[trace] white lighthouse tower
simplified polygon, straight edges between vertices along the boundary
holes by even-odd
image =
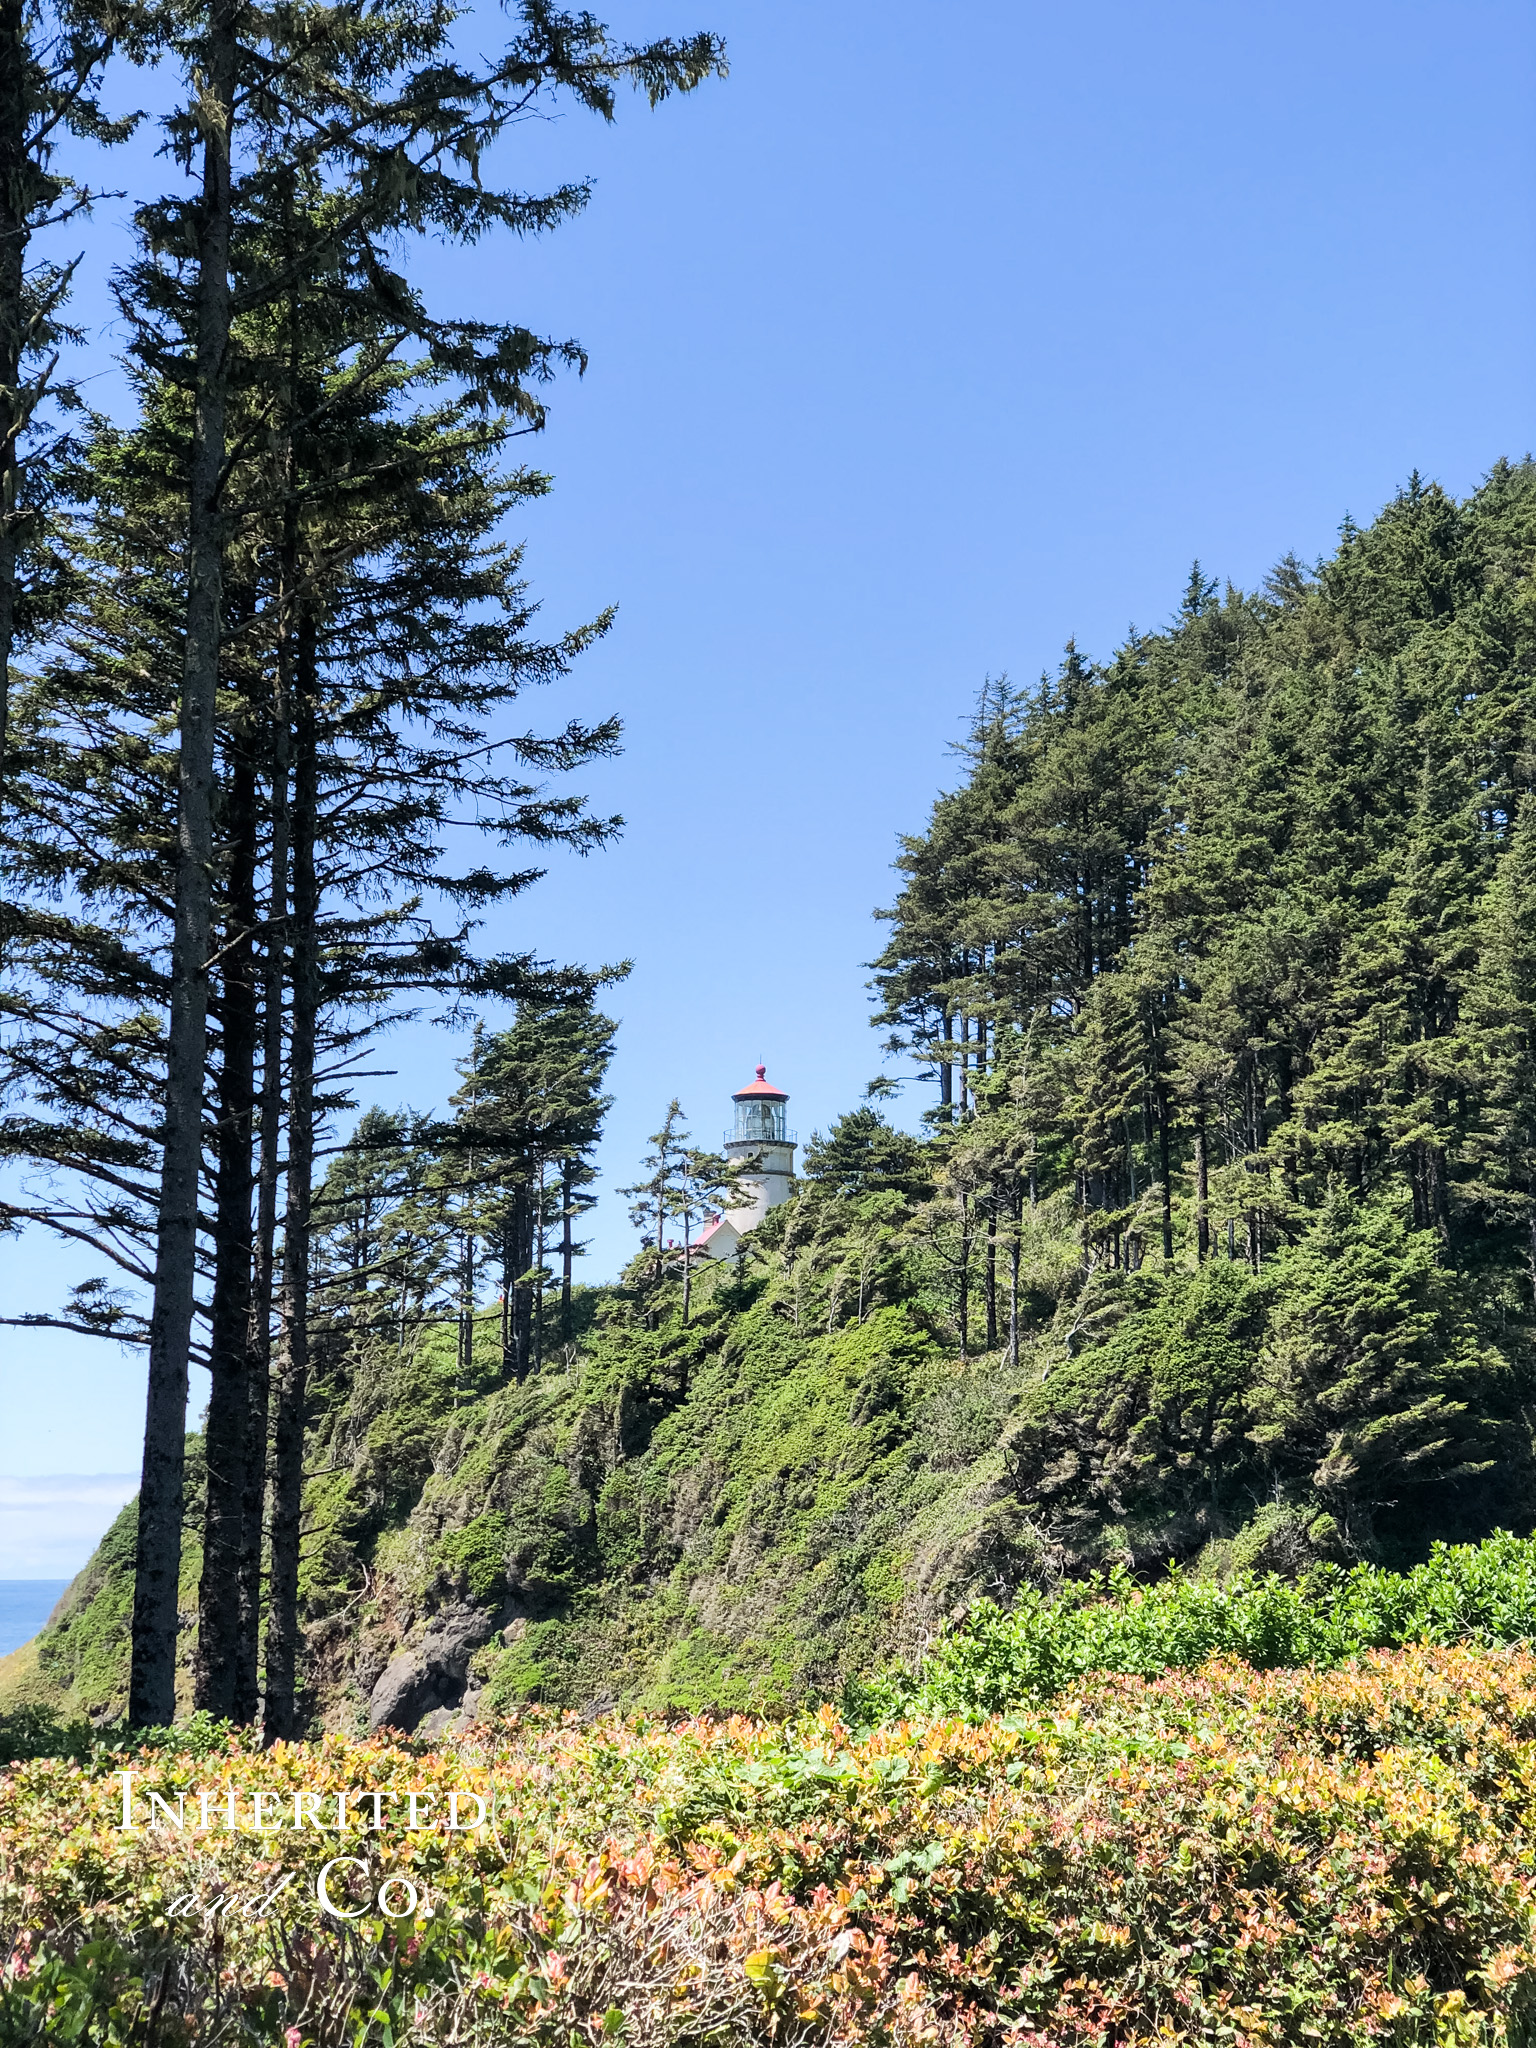
[[[741,1240],[770,1210],[788,1199],[797,1143],[786,1121],[787,1094],[767,1081],[764,1065],[759,1064],[755,1080],[734,1094],[734,1124],[722,1143],[725,1156],[741,1165],[741,1185],[748,1200],[730,1209],[704,1233],[700,1246],[714,1259],[732,1254]]]

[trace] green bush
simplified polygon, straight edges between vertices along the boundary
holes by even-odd
[[[961,1626],[941,1636],[914,1677],[898,1671],[850,1690],[846,1708],[862,1722],[913,1713],[986,1715],[1048,1698],[1088,1672],[1105,1671],[1152,1677],[1169,1668],[1193,1668],[1216,1656],[1236,1657],[1257,1668],[1335,1666],[1366,1651],[1418,1643],[1488,1647],[1536,1640],[1536,1540],[1500,1532],[1479,1545],[1435,1545],[1427,1562],[1403,1574],[1372,1566],[1317,1565],[1294,1583],[1275,1574],[1237,1573],[1223,1584],[1192,1580],[1176,1570],[1156,1585],[1140,1586],[1123,1567],[1047,1594],[1026,1588],[1009,1611],[978,1601]]]
[[[48,1708],[34,1705],[25,1705],[0,1716],[0,1767],[41,1758],[66,1758],[79,1762],[89,1756],[98,1739],[97,1732],[87,1720],[67,1718]]]
[[[504,1590],[506,1579],[506,1558],[510,1532],[507,1514],[488,1511],[461,1529],[443,1538],[437,1549],[438,1561],[455,1577],[463,1580],[474,1598],[483,1603],[493,1600]]]

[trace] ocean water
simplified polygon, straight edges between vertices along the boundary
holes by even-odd
[[[6,1655],[36,1635],[68,1584],[68,1579],[52,1580],[0,1580],[0,1655]]]

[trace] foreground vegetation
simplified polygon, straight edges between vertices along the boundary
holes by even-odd
[[[1298,1583],[1270,1573],[1237,1572],[1225,1580],[1192,1580],[1176,1572],[1152,1587],[1137,1586],[1123,1566],[1107,1576],[1061,1585],[1050,1597],[1026,1587],[1009,1611],[983,1599],[933,1646],[914,1675],[897,1668],[873,1683],[849,1685],[843,1704],[862,1719],[890,1719],[903,1712],[991,1714],[1045,1701],[1096,1671],[1150,1676],[1228,1656],[1260,1669],[1337,1666],[1370,1650],[1413,1644],[1500,1646],[1536,1640],[1536,1541],[1501,1534],[1480,1546],[1435,1546],[1428,1563],[1403,1574],[1361,1564],[1347,1571],[1325,1564],[1312,1567]]]
[[[1529,2043],[1536,2028],[1536,1659],[1528,1652],[1424,1647],[1372,1654],[1338,1672],[1259,1672],[1229,1661],[1155,1679],[1097,1678],[1032,1716],[904,1721],[857,1735],[829,1711],[782,1728],[736,1719],[672,1725],[527,1715],[445,1746],[384,1740],[254,1748],[210,1730],[188,1747],[17,1764],[0,1784],[1,1909],[13,1941],[0,2014],[3,2039],[330,2044],[489,2041],[1021,2043],[1278,2042]],[[165,1794],[208,1787],[276,1791],[268,1819],[303,1790],[415,1791],[436,1797],[417,1832],[197,1832],[194,1796],[187,1831],[118,1827],[125,1761]],[[493,1827],[449,1833],[440,1820],[450,1790],[494,1799]],[[362,1912],[344,1924],[316,1904],[320,1865],[349,1852],[362,1862],[331,1874],[337,1903]],[[399,1885],[376,1907],[381,1880],[409,1877],[426,1905],[414,1916]]]
[[[789,1721],[588,1719],[537,1709],[484,1720],[439,1743],[396,1735],[261,1748],[253,1736],[200,1716],[143,1744],[32,1708],[0,1722],[0,1929],[9,1952],[0,1997],[0,2041],[270,2042],[293,2048],[445,2041],[822,2042],[1094,2044],[1148,2041],[1530,2043],[1536,2033],[1536,1540],[1500,1535],[1479,1547],[1440,1547],[1414,1571],[1315,1566],[1301,1584],[1251,1572],[1138,1586],[1125,1571],[1022,1596],[1010,1612],[984,1601],[931,1646],[919,1669],[845,1687],[843,1705]],[[333,1857],[327,1895],[352,1918],[323,1911],[315,1882]],[[123,1829],[126,1769],[136,1827]],[[269,1793],[257,1834],[250,1794]]]

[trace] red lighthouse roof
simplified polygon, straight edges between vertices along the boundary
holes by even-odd
[[[789,1099],[786,1092],[775,1087],[766,1081],[764,1064],[756,1066],[756,1079],[741,1090],[735,1092],[732,1099],[738,1102],[756,1100],[767,1100],[785,1102]]]

